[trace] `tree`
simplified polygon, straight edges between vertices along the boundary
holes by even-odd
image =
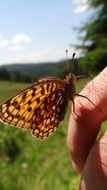
[[[103,69],[107,64],[107,0],[88,0],[88,1],[90,8],[94,8],[94,14],[86,24],[80,28],[79,29],[80,35],[82,35],[81,40],[81,45],[76,45],[77,50],[78,49],[81,49],[83,54],[82,58],[80,59],[80,63],[83,63],[85,69],[92,72],[93,71],[99,71]],[[83,33],[84,35],[81,34]]]
[[[0,69],[0,80],[10,80],[10,75],[9,71],[8,71],[4,68],[5,69]]]

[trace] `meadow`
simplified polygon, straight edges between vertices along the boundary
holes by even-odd
[[[18,128],[14,128],[0,122],[0,190],[24,190],[22,189],[29,190],[76,190],[79,183],[80,176],[74,170],[72,166],[69,152],[67,148],[66,138],[67,136],[67,129],[69,118],[69,111],[68,111],[63,122],[61,122],[60,126],[57,130],[55,134],[50,136],[47,140],[41,141],[33,137],[32,136],[29,131],[26,131]],[[16,83],[6,82],[0,81],[0,104],[12,96],[17,92],[25,87],[28,84]],[[87,81],[87,79],[83,79],[78,82],[77,87],[77,92],[81,89]]]

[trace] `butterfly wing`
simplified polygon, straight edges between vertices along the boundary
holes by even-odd
[[[59,126],[59,122],[64,119],[65,114],[67,106],[67,102],[68,100],[66,95],[65,97],[65,91],[60,89],[60,90],[56,92],[51,94],[43,101],[39,107],[35,109],[33,117],[35,118],[33,119],[32,120],[32,134],[41,139],[43,139],[47,137],[51,134],[55,132],[57,127]],[[38,114],[39,116],[37,120],[37,118]]]
[[[33,132],[31,133],[41,139],[47,137],[50,133],[54,132],[55,128],[58,127],[59,122],[64,118],[65,112],[64,110],[67,104],[66,88],[66,84],[64,81],[60,80],[50,79],[46,79],[48,80],[41,81],[22,91],[12,98],[0,106],[0,119],[4,122],[10,124],[14,126],[18,126],[22,128],[29,129]]]

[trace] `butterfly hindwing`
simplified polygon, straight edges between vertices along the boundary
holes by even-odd
[[[48,137],[50,134],[54,133],[56,129],[59,125],[59,122],[64,119],[65,111],[63,114],[64,109],[61,109],[67,106],[66,101],[65,91],[60,90],[55,93],[51,94],[50,95],[50,96],[45,99],[37,109],[36,107],[32,120],[32,134],[41,139]],[[39,117],[36,116],[40,115],[39,116]]]
[[[12,98],[0,106],[0,119],[4,122],[10,124],[14,126],[18,126],[22,128],[29,129],[32,131],[32,134],[42,139],[46,137],[51,133],[58,127],[59,123],[63,118],[65,114],[63,110],[65,109],[66,105],[67,97],[66,99],[65,83],[61,80],[57,80],[53,79],[53,80],[50,79],[46,81],[41,81],[22,91]]]

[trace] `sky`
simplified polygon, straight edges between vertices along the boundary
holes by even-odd
[[[75,49],[70,45],[79,42],[78,34],[74,29],[74,27],[79,27],[85,22],[86,22],[90,15],[90,11],[88,11],[88,7],[87,0],[29,0],[4,0],[0,2],[0,65],[15,63],[28,63],[30,62],[34,63],[52,61],[58,61],[65,58],[65,50],[69,48],[69,56],[71,56]],[[79,56],[79,52],[76,50],[76,55]]]

